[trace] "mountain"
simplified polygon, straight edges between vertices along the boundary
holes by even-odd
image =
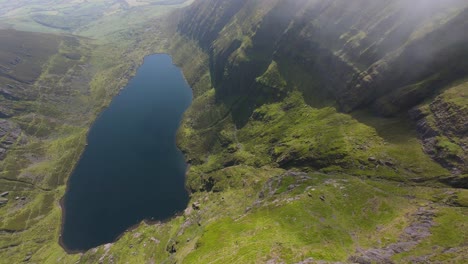
[[[180,129],[178,142],[191,164],[187,177],[187,187],[191,190],[193,204],[203,209],[184,215],[186,220],[172,247],[172,259],[182,262],[230,262],[238,258],[240,262],[297,263],[319,263],[323,261],[343,261],[363,263],[417,262],[424,259],[430,262],[466,259],[463,243],[451,248],[440,239],[449,235],[448,229],[442,234],[432,227],[421,233],[410,231],[421,228],[420,222],[437,225],[454,210],[462,214],[450,227],[465,227],[466,205],[462,202],[466,187],[467,71],[467,36],[463,33],[468,21],[467,4],[462,1],[422,1],[411,3],[402,1],[232,1],[197,1],[178,15],[177,36],[172,53],[183,68],[196,96]],[[467,235],[461,233],[447,240],[466,241]],[[443,194],[432,194],[429,203],[423,202],[429,189]],[[443,183],[459,189],[445,189]],[[395,192],[395,183],[403,193]],[[231,252],[232,258],[220,252]],[[195,221],[200,227],[192,227]]]
[[[178,143],[191,166],[187,174],[187,187],[191,193],[191,201],[183,215],[155,227],[143,225],[127,233],[117,242],[100,249],[96,255],[87,254],[87,260],[127,260],[125,254],[118,253],[131,243],[135,261],[149,261],[183,263],[374,263],[463,262],[468,258],[466,254],[466,189],[466,36],[463,32],[467,19],[467,4],[460,1],[422,1],[409,4],[403,1],[239,1],[208,0],[195,2],[190,6],[173,14],[170,27],[174,34],[165,50],[172,55],[194,90],[195,98],[182,123],[178,136]]]
[[[468,11],[466,1],[427,1],[412,3],[401,1],[296,1],[292,3],[285,1],[204,1],[195,4],[185,12],[178,31],[197,42],[209,55],[211,76],[217,99],[240,109],[239,113],[234,112],[235,122],[239,127],[246,123],[254,108],[271,100],[278,100],[290,91],[299,90],[308,104],[317,107],[330,105],[347,114],[360,109],[370,109],[376,115],[387,117],[398,116],[412,110],[415,121],[421,123],[418,130],[424,139],[426,151],[447,167],[466,174],[467,163],[466,150],[467,112],[447,99],[444,103],[452,107],[442,108],[431,107],[434,116],[457,116],[449,120],[444,120],[446,127],[458,127],[458,131],[447,131],[441,123],[424,121],[428,113],[417,109],[421,104],[429,103],[441,92],[463,84],[468,73],[467,56],[467,38],[464,32],[468,22]],[[447,142],[457,151],[451,151],[441,146]]]
[[[146,1],[106,1],[100,14],[108,14],[96,21],[73,21],[73,36],[69,27],[59,34],[36,33],[7,30],[0,32],[17,44],[27,37],[32,44],[47,40],[48,45],[33,45],[25,51],[0,39],[0,111],[1,155],[0,191],[10,191],[8,199],[20,198],[0,207],[0,263],[32,262],[39,263],[462,263],[468,262],[468,177],[467,172],[468,62],[468,4],[462,0],[391,0],[201,0],[160,13],[157,6],[184,1]],[[132,76],[146,54],[167,52],[182,70],[195,95],[192,105],[186,112],[177,136],[177,143],[190,164],[185,181],[191,199],[185,211],[161,223],[144,222],[126,232],[116,241],[84,252],[69,254],[59,246],[61,208],[57,205],[65,191],[67,178],[83,150],[89,125]],[[33,28],[28,20],[40,19],[40,29],[54,25],[53,30],[60,30],[65,13],[54,19],[55,8],[44,12],[38,9],[24,17],[13,17],[20,27]],[[63,1],[66,8],[75,9],[77,1]]]

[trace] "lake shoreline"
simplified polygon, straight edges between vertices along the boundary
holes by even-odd
[[[124,87],[118,90],[117,94],[115,95],[107,106],[103,108],[93,121],[86,134],[86,141],[83,151],[75,164],[67,181],[65,193],[60,200],[59,203],[62,212],[60,232],[58,243],[67,254],[75,254],[87,252],[91,249],[107,244],[107,243],[100,244],[98,246],[83,250],[73,250],[66,246],[63,235],[65,227],[65,217],[67,213],[66,196],[69,192],[71,179],[84,155],[88,146],[88,141],[90,133],[95,124],[110,107],[114,101],[124,90],[132,88],[133,87],[128,87],[133,78],[138,75],[138,71],[149,57],[159,55],[165,55],[170,57],[171,63],[180,73],[186,86],[190,89],[191,97],[193,99],[193,90],[188,83],[183,73],[182,68],[175,64],[172,57],[166,53],[156,53],[145,56],[144,58],[136,69],[134,73],[130,75]],[[153,220],[151,216],[143,219],[137,223],[127,228],[124,232],[120,233],[117,237],[108,243],[114,243],[120,239],[124,235],[144,223],[150,225],[161,224],[169,221],[182,215],[187,207],[190,199],[190,193],[186,185],[186,176],[190,167],[183,152],[177,147],[176,137],[174,137],[174,145],[177,150],[183,156],[185,167],[186,167],[183,180],[184,184],[183,186],[184,190],[187,195],[187,204],[180,210],[172,216],[163,218],[159,220]],[[176,134],[182,121],[183,115],[191,104],[191,98],[190,102],[183,112],[178,123]]]

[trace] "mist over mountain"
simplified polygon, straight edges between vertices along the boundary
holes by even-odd
[[[273,91],[265,91],[264,85],[258,82],[258,77],[265,73],[274,62],[279,69],[279,73],[285,80],[284,91],[300,90],[311,106],[336,105],[339,110],[347,112],[368,108],[377,115],[388,117],[404,114],[424,102],[429,100],[448,87],[464,80],[468,74],[467,55],[467,38],[465,31],[468,21],[467,4],[461,1],[381,1],[296,1],[292,4],[286,1],[202,1],[192,5],[184,14],[178,28],[181,33],[197,41],[210,56],[210,66],[212,81],[218,100],[235,101],[239,108],[252,110],[235,117],[237,125],[245,123],[255,107],[269,100]],[[456,134],[463,140],[451,139],[466,151],[466,128]],[[459,113],[450,126],[467,127],[464,115]],[[432,137],[436,134],[441,136],[449,134],[434,123]],[[466,157],[457,157],[462,160],[459,169],[466,168]],[[417,120],[423,116],[413,115]],[[421,136],[426,132],[421,128]]]
[[[400,263],[468,263],[468,4],[466,0],[193,0],[57,0],[0,1],[0,263]],[[187,167],[185,187],[189,193],[189,201],[184,211],[176,212],[168,219],[148,219],[128,228],[113,241],[88,250],[71,251],[63,244],[64,198],[74,181],[70,179],[83,153],[91,148],[87,139],[90,129],[115,98],[127,95],[121,91],[137,74],[147,55],[166,52],[181,70],[193,93],[192,105],[185,112],[176,136],[177,147],[183,152]],[[109,203],[109,207],[125,212],[127,204],[139,204],[150,212],[163,206],[140,193],[126,193],[138,184],[165,184],[140,178],[139,169],[122,170],[129,182],[115,173],[100,191],[90,187],[103,200],[90,202],[90,195],[76,199],[93,205]],[[141,144],[116,144],[112,155],[98,154],[86,170],[105,173],[95,160],[120,155],[121,147],[137,162],[143,162],[152,150],[148,138],[133,134],[126,143],[141,140]],[[165,130],[146,115],[144,129]],[[119,190],[114,204],[104,192],[113,187]],[[109,131],[126,131],[118,117]],[[168,188],[156,186],[147,190],[174,193]],[[154,105],[152,113],[164,116],[164,111]],[[104,210],[90,210],[98,217]],[[148,175],[160,175],[162,171],[151,171]],[[144,104],[124,106],[134,109]],[[120,223],[117,218],[108,225]],[[164,206],[171,209],[170,200]]]

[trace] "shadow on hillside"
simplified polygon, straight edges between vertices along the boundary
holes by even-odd
[[[374,128],[380,137],[386,141],[393,144],[404,144],[408,142],[419,138],[415,130],[415,126],[406,114],[400,116],[388,118],[378,116],[372,113],[368,110],[361,110],[350,113],[350,115],[359,122]]]

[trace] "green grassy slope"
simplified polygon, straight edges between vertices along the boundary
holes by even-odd
[[[64,32],[95,37],[97,39],[101,39],[113,32],[118,31],[124,32],[130,28],[145,22],[171,10],[190,4],[193,0],[103,0],[62,0],[58,1],[52,0],[39,1],[33,0],[23,0],[19,1],[4,1],[0,2],[0,26],[6,27],[10,27],[21,30],[44,32]]]
[[[198,42],[210,56],[210,71],[217,99],[232,109],[233,118],[237,126],[245,125],[256,107],[269,102],[280,100],[290,92],[299,89],[308,105],[320,108],[332,105],[345,113],[369,107],[376,114],[388,117],[398,117],[404,115],[411,109],[426,101],[431,100],[441,92],[467,76],[468,40],[463,32],[468,20],[468,5],[463,1],[454,0],[443,4],[438,1],[428,1],[424,10],[417,6],[404,1],[370,2],[360,5],[352,2],[339,0],[326,2],[303,0],[292,4],[287,1],[219,1],[197,2],[185,12],[179,27],[180,32]],[[453,139],[452,142],[462,148],[462,144]],[[442,158],[438,162],[450,168]],[[265,82],[266,78],[271,78],[271,83]],[[464,137],[459,132],[457,137]]]
[[[68,260],[74,262],[79,259],[79,255],[68,255],[58,243],[60,233],[62,213],[59,202],[65,192],[67,180],[85,145],[87,132],[93,120],[129,80],[146,55],[160,51],[167,43],[167,38],[161,30],[162,20],[158,20],[160,15],[175,7],[164,7],[161,13],[143,19],[152,19],[153,24],[144,27],[136,24],[125,28],[117,25],[111,30],[101,29],[107,34],[94,39],[66,34],[56,34],[34,33],[8,29],[0,31],[1,38],[0,65],[2,65],[0,104],[1,117],[0,122],[0,192],[9,191],[7,197],[1,199],[0,214],[0,263],[18,263],[25,260],[42,263],[59,262]],[[28,2],[23,8],[30,7]],[[93,28],[98,33],[100,28]]]
[[[39,106],[41,116],[20,115],[12,119],[33,140],[10,150],[0,166],[8,165],[11,178],[34,176],[35,181],[3,181],[0,191],[11,190],[8,204],[0,209],[0,264],[27,261],[34,263],[299,263],[355,262],[400,263],[431,262],[463,263],[467,261],[468,191],[445,184],[463,187],[466,177],[452,173],[447,165],[435,156],[428,155],[427,143],[419,138],[426,123],[438,132],[436,148],[441,157],[463,157],[463,136],[466,86],[461,82],[439,84],[423,74],[394,86],[406,88],[429,79],[429,84],[415,87],[432,91],[423,95],[421,101],[400,105],[386,99],[391,97],[406,98],[400,89],[384,91],[376,97],[356,88],[346,100],[362,95],[372,99],[350,113],[342,113],[343,105],[334,88],[345,89],[357,79],[368,80],[364,74],[387,61],[389,66],[382,75],[372,73],[377,84],[387,79],[405,61],[404,50],[438,29],[445,30],[460,17],[463,1],[449,1],[443,6],[430,6],[431,16],[415,15],[415,19],[425,18],[410,32],[400,31],[415,21],[403,21],[409,10],[397,8],[406,1],[367,1],[357,6],[348,1],[338,1],[331,7],[316,1],[233,1],[198,1],[184,12],[171,15],[165,22],[153,20],[119,32],[124,25],[91,23],[77,31],[91,37],[104,36],[96,41],[81,38],[79,47],[60,46],[63,54],[81,54],[79,61],[91,66],[89,76],[87,88],[74,93],[64,89],[72,78],[63,77],[75,71],[55,74],[67,60],[67,56],[51,55],[36,85],[64,83],[56,89],[48,89]],[[194,90],[195,98],[182,123],[178,136],[178,145],[184,152],[190,165],[186,184],[191,193],[190,203],[183,213],[163,223],[143,223],[122,235],[118,241],[78,254],[68,254],[58,245],[61,211],[58,202],[65,190],[66,178],[83,147],[90,122],[128,80],[144,56],[153,52],[169,52]],[[383,118],[375,114],[380,105],[388,106],[390,101],[391,117]],[[74,107],[65,107],[55,98],[68,99]],[[460,76],[437,72],[452,82]],[[453,65],[455,70],[463,69],[461,59]],[[407,110],[420,103],[411,113],[408,119]],[[35,158],[34,162],[27,162],[32,152]],[[182,22],[175,26],[180,15]],[[438,61],[433,68],[439,71]],[[370,19],[359,20],[364,15]]]
[[[267,92],[248,94],[253,97],[265,95],[265,99],[255,103],[246,123],[236,127],[236,111],[243,109],[220,95],[218,86],[210,89],[209,77],[213,76],[213,59],[197,47],[198,41],[177,36],[169,49],[177,63],[183,66],[188,81],[194,88],[196,97],[179,130],[178,143],[191,164],[187,177],[187,186],[192,192],[190,204],[184,214],[164,223],[154,225],[144,224],[126,233],[119,241],[86,253],[82,258],[82,262],[175,263],[295,263],[303,261],[307,263],[342,262],[384,262],[413,263],[417,261],[462,263],[466,261],[467,221],[466,190],[451,188],[441,183],[450,173],[424,152],[413,123],[404,115],[383,119],[366,110],[346,114],[338,112],[333,105],[315,107],[308,104],[299,90],[276,95],[284,80],[293,79],[287,72],[278,74],[278,64],[271,63],[263,74],[256,79]]]
[[[311,262],[323,260],[330,261],[382,262],[449,261],[460,263],[466,262],[466,232],[452,232],[466,226],[465,190],[443,188],[441,182],[460,187],[466,186],[464,147],[466,121],[464,117],[466,86],[450,86],[466,77],[466,49],[459,44],[467,42],[466,36],[457,31],[466,24],[466,3],[454,0],[441,6],[432,0],[425,12],[419,13],[402,2],[369,2],[358,6],[348,1],[321,2],[317,1],[300,1],[295,4],[285,1],[208,1],[195,3],[192,9],[188,9],[178,28],[181,33],[199,44],[209,55],[210,74],[213,88],[196,97],[180,129],[179,143],[191,164],[186,185],[194,192],[192,202],[207,203],[208,210],[200,210],[202,234],[180,235],[174,246],[173,259],[189,263],[246,262],[292,263],[307,259]],[[309,191],[316,186],[304,179],[289,179],[279,172],[267,172],[271,178],[264,178],[264,170],[297,171],[306,178],[321,172],[325,181],[332,182],[341,175],[347,179],[378,187],[380,191],[375,194],[363,187],[353,186],[354,195],[345,207],[333,199],[331,210],[339,210],[329,218],[315,219],[313,213],[321,214],[325,209],[307,209],[327,201],[328,195],[340,195],[339,188],[315,195]],[[448,142],[439,141],[439,148],[457,152],[448,157],[458,159],[458,171],[430,154],[425,140],[421,142],[422,133],[406,112],[420,103],[431,103],[432,114],[438,117],[437,128],[441,134],[451,136]],[[369,216],[374,222],[366,224],[364,220],[346,222],[360,216],[355,212],[348,217],[339,214],[358,209],[363,212],[382,210],[383,216]],[[267,188],[277,203],[277,210],[262,202]],[[419,234],[411,233],[425,221],[431,224]],[[197,197],[206,193],[221,197],[221,201]],[[271,191],[274,179],[285,185]],[[220,205],[220,215],[211,213],[217,201]],[[408,55],[419,50],[426,50],[430,42],[431,52]],[[383,201],[387,196],[399,201],[394,204]],[[452,59],[444,64],[443,59],[431,60],[431,56]],[[357,108],[349,114],[341,113],[336,109],[349,111]],[[449,241],[458,241],[454,247],[449,246]],[[358,203],[359,198],[366,200],[363,205]],[[444,41],[436,40],[443,34]],[[376,112],[390,117],[382,118]]]
[[[417,128],[423,136],[423,140],[426,152],[437,160],[453,170],[456,173],[468,173],[467,143],[468,105],[467,95],[468,91],[468,83],[463,81],[446,89],[432,101],[426,102],[412,111],[412,117],[417,123]]]
[[[87,129],[91,120],[103,102],[90,93],[90,82],[93,77],[93,73],[97,68],[90,66],[91,54],[91,47],[84,41],[77,40],[78,44],[71,47],[62,42],[59,51],[49,57],[41,68],[41,73],[38,79],[28,88],[33,91],[37,90],[39,94],[36,98],[11,102],[13,106],[24,104],[28,107],[18,112],[8,120],[19,125],[24,143],[13,145],[5,158],[0,163],[1,173],[2,191],[11,191],[8,196],[9,202],[1,209],[2,248],[10,249],[4,253],[9,261],[17,261],[17,257],[10,257],[20,250],[24,252],[34,252],[44,246],[44,240],[56,243],[59,227],[61,211],[58,202],[63,193],[67,178],[84,147]],[[81,58],[77,60],[70,60],[62,53],[71,48],[75,54],[80,54]],[[101,86],[97,89],[106,88]]]

